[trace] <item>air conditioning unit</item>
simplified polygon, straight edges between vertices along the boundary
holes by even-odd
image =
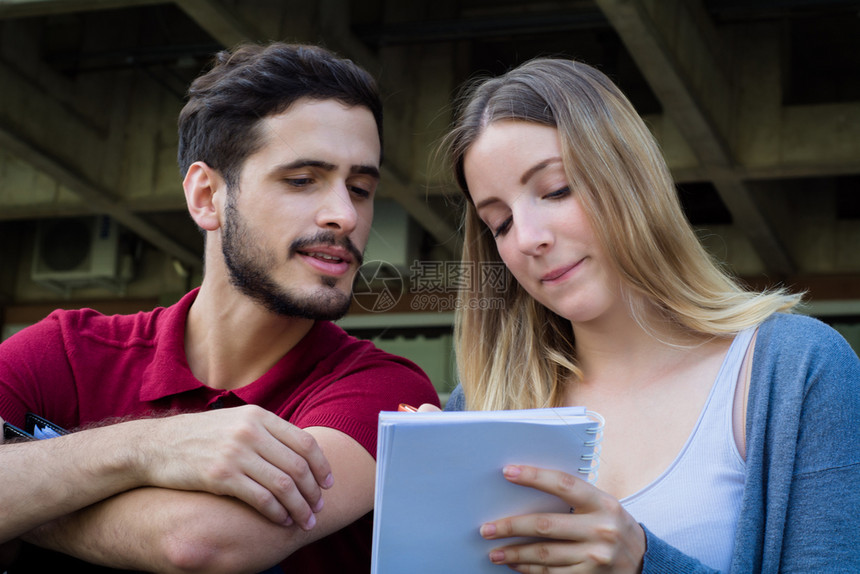
[[[67,293],[72,289],[85,287],[100,286],[115,290],[121,287],[119,272],[119,226],[113,219],[107,216],[90,216],[41,221],[37,226],[34,252],[30,277],[39,284]]]

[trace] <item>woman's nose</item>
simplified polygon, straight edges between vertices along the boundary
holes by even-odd
[[[515,219],[514,229],[518,247],[521,252],[528,255],[535,256],[542,254],[552,245],[554,240],[552,232],[543,219],[534,213],[524,213]]]

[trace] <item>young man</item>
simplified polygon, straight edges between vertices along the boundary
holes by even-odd
[[[284,572],[368,572],[378,411],[396,409],[399,402],[436,403],[439,399],[425,375],[415,365],[348,336],[329,321],[343,315],[349,306],[352,282],[368,238],[381,158],[381,102],[371,76],[353,64],[316,47],[273,44],[220,53],[213,69],[193,82],[179,121],[179,159],[189,212],[206,237],[203,284],[173,306],[131,316],[106,317],[91,311],[58,311],[0,345],[0,418],[21,426],[27,412],[35,412],[63,427],[84,429],[59,438],[0,446],[0,540],[9,552],[19,540],[115,568],[164,572],[258,572],[280,562]],[[109,425],[100,424],[118,416],[131,420]]]

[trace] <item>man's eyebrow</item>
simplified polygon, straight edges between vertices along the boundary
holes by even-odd
[[[525,185],[531,177],[532,177],[538,172],[553,164],[562,162],[561,158],[551,158],[540,162],[528,169],[522,176],[520,180],[520,184]]]
[[[277,170],[286,170],[297,169],[305,167],[316,167],[328,171],[333,171],[337,168],[335,165],[325,161],[309,159],[297,159],[289,163],[278,166]]]
[[[306,159],[298,159],[289,163],[278,166],[277,171],[284,171],[309,167],[315,167],[329,172],[337,170],[337,165],[320,160]],[[350,174],[368,175],[377,179],[381,178],[379,170],[376,166],[370,165],[355,165],[350,168]]]
[[[378,180],[381,178],[379,169],[375,166],[369,165],[357,165],[350,168],[350,173],[355,174],[364,175],[368,175]]]

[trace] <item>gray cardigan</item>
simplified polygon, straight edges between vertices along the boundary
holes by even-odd
[[[776,314],[760,325],[755,347],[746,424],[746,479],[731,568],[733,573],[775,572],[860,572],[860,360],[845,340],[834,330],[818,320],[798,315]],[[716,572],[653,535],[646,527],[647,547],[642,574],[709,573]],[[461,387],[456,388],[445,410],[461,410],[466,406]]]

